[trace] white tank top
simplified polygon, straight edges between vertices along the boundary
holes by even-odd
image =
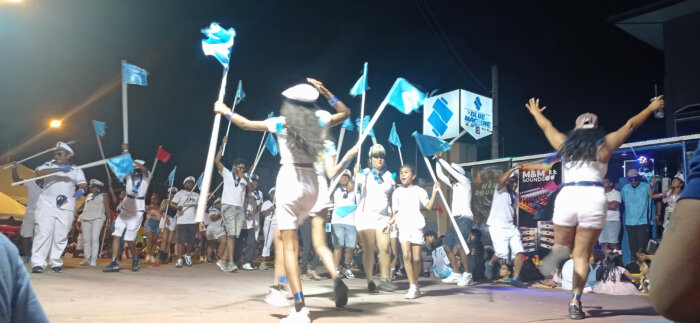
[[[106,219],[105,213],[104,200],[105,193],[97,193],[99,194],[86,198],[85,204],[82,216],[82,221],[88,221],[100,219]]]
[[[565,161],[562,163],[563,179],[563,183],[567,183],[584,181],[601,182],[606,175],[608,166],[607,163],[603,163],[598,161],[588,161],[584,162],[580,161]]]

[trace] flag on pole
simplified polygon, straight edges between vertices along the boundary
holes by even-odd
[[[131,84],[143,86],[147,86],[147,76],[148,72],[146,70],[139,67],[135,65],[129,64],[123,60],[122,63],[122,82],[127,84]]]
[[[99,136],[105,136],[106,132],[106,123],[104,122],[93,120],[93,124],[96,132]]]
[[[108,159],[108,164],[117,177],[118,178],[123,181],[125,176],[128,174],[133,173],[133,161],[130,154],[124,154],[119,156]]]
[[[395,82],[386,97],[384,101],[393,106],[403,113],[408,114],[417,109],[421,106],[426,98],[426,94],[416,88],[403,78],[397,78]]]
[[[354,96],[361,95],[368,89],[369,89],[367,81],[367,76],[368,64],[366,61],[364,64],[362,76],[358,79],[350,91],[350,95]]]
[[[172,187],[173,186],[175,177],[176,171],[177,166],[175,166],[168,176],[168,182],[170,187]]]
[[[196,182],[197,189],[198,188],[201,192],[202,188],[202,184],[203,180],[204,172],[202,172]]]
[[[275,156],[279,153],[279,148],[278,144],[273,135],[268,135],[265,144],[265,146],[272,155]]]
[[[246,95],[242,88],[242,82],[243,81],[239,80],[238,87],[236,93],[236,95],[234,101],[234,105],[238,104],[239,103],[244,99]]]
[[[341,126],[342,128],[350,131],[354,131],[355,129],[355,127],[353,123],[352,122],[351,118],[347,118],[342,124]]]
[[[162,162],[166,164],[171,156],[171,154],[160,147],[158,149],[156,158]]]
[[[388,141],[395,146],[399,147],[403,146],[401,144],[401,142],[396,130],[395,124],[396,123],[392,122],[392,126],[391,131],[389,136]]]
[[[363,131],[367,131],[368,126],[372,116],[366,115],[364,117],[363,125],[362,127]],[[360,120],[361,119],[357,118],[355,123],[357,128],[359,129],[360,127]],[[375,135],[372,128],[371,130],[370,128],[368,136],[369,135],[371,137],[375,137]]]
[[[203,52],[209,56],[215,56],[225,69],[229,68],[230,51],[234,43],[234,38],[236,34],[234,28],[229,28],[228,30],[224,29],[216,22],[212,22],[209,27],[201,30],[208,38],[202,41]]]
[[[450,144],[438,138],[430,136],[423,135],[415,131],[412,135],[415,139],[421,151],[424,156],[431,156],[445,151],[450,150],[451,146]]]
[[[333,211],[334,214],[341,218],[343,218],[348,215],[355,211],[357,209],[357,205],[349,205],[345,206],[336,207]]]

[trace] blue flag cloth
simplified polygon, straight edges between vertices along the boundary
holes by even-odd
[[[353,212],[357,209],[357,205],[349,205],[345,206],[337,207],[333,210],[334,214],[341,218],[345,217]]]
[[[350,131],[354,131],[355,129],[355,127],[353,123],[352,122],[351,118],[347,118],[342,124],[341,126],[342,128]]]
[[[130,154],[124,154],[119,156],[108,159],[108,164],[113,172],[115,173],[116,177],[123,181],[125,176],[128,174],[133,173],[133,161]]]
[[[265,144],[265,146],[270,153],[274,156],[276,156],[279,152],[279,147],[277,142],[272,134],[270,134],[269,136],[268,134]]]
[[[202,185],[204,172],[202,172],[196,182],[197,189],[198,188],[201,192],[202,188]]]
[[[415,139],[421,151],[424,156],[431,156],[445,151],[450,150],[451,146],[450,144],[438,138],[430,136],[423,135],[415,131],[412,135]]]
[[[235,102],[234,105],[238,104],[239,103],[244,99],[246,95],[242,88],[242,82],[240,79],[238,85],[234,102]]]
[[[122,63],[122,82],[127,84],[131,84],[145,86],[147,85],[147,76],[148,72],[146,70],[134,65],[130,64],[123,60]]]
[[[396,123],[392,122],[392,128],[389,136],[388,141],[395,146],[400,147],[401,147],[401,142],[396,130],[395,124]]]
[[[385,102],[393,106],[403,113],[408,114],[422,106],[427,95],[416,88],[403,78],[397,78],[395,82],[386,97],[384,101]]]
[[[275,117],[274,112],[270,112],[267,117],[268,119],[271,118]]]
[[[362,130],[364,132],[368,131],[366,130],[368,126],[371,119],[371,116],[364,116],[364,118]],[[360,129],[360,120],[361,119],[357,118],[355,124],[358,129]],[[375,137],[375,135],[372,128],[370,130],[368,135],[371,137]]]
[[[168,183],[171,188],[173,186],[175,177],[176,171],[177,166],[175,166],[168,176]]]
[[[105,127],[106,129],[106,123],[104,122],[93,120],[93,125],[95,129],[95,132],[100,136],[105,136],[106,132]]]
[[[234,43],[234,38],[236,34],[235,30],[232,27],[227,30],[222,28],[218,23],[212,22],[209,27],[201,30],[201,32],[207,36],[207,39],[202,40],[202,48],[205,55],[211,56],[215,56],[225,69],[229,69],[229,62],[231,49]]]
[[[367,79],[368,63],[366,61],[364,64],[362,76],[358,79],[350,91],[350,95],[354,96],[361,95],[368,89],[369,89],[367,81]]]

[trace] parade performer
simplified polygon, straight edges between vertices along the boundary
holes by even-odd
[[[177,192],[170,203],[170,207],[178,209],[176,230],[177,234],[177,250],[178,258],[176,262],[176,268],[182,268],[183,262],[188,266],[192,266],[191,253],[194,246],[195,236],[197,229],[197,224],[195,220],[195,214],[199,193],[193,191],[197,182],[193,176],[189,176],[183,180],[184,189]]]
[[[178,191],[174,186],[168,189],[168,199],[161,201],[161,209],[165,212],[165,216],[162,218],[163,226],[160,237],[161,239],[161,243],[159,253],[159,257],[160,263],[164,264],[169,262],[171,258],[170,249],[171,251],[171,244],[175,243],[174,236],[176,235],[177,213],[177,208],[172,208],[168,205]]]
[[[274,231],[276,230],[276,220],[273,225],[274,210],[275,206],[274,201],[275,187],[272,187],[268,193],[269,199],[265,200],[261,208],[261,214],[264,218],[263,223],[263,247],[261,256],[263,261],[260,264],[259,269],[264,270],[268,270],[266,260],[270,256],[270,252],[272,245]]]
[[[357,239],[357,231],[355,227],[355,210],[341,212],[345,208],[349,208],[356,207],[357,201],[354,186],[351,182],[352,173],[346,169],[341,175],[338,187],[335,188],[331,196],[334,209],[331,220],[332,228],[332,238],[334,250],[334,256],[336,272],[341,273],[348,279],[356,278],[350,268]],[[343,259],[344,266],[340,266]]]
[[[233,172],[226,168],[221,161],[223,151],[221,148],[217,153],[215,159],[215,164],[219,173],[223,176],[222,208],[221,212],[223,225],[226,230],[227,239],[223,258],[216,263],[222,271],[233,272],[240,270],[234,261],[234,253],[236,240],[239,236],[245,222],[245,202],[246,192],[249,182],[245,175],[245,161],[239,158],[235,159],[233,165]],[[228,137],[224,137],[223,141],[224,145],[228,141]]]
[[[84,250],[84,259],[83,263],[93,267],[96,265],[100,250],[100,234],[105,221],[111,216],[110,201],[109,195],[100,191],[104,185],[101,181],[91,178],[89,187],[90,191],[82,207],[83,211],[81,218],[81,225]]]

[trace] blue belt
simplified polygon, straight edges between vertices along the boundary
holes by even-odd
[[[139,197],[131,195],[128,195],[127,193],[127,197],[130,198],[139,200],[143,200],[146,198],[144,197]]]
[[[560,187],[573,186],[588,186],[603,187],[603,186],[602,182],[592,181],[577,181],[579,182],[574,182],[564,183],[560,184]]]

